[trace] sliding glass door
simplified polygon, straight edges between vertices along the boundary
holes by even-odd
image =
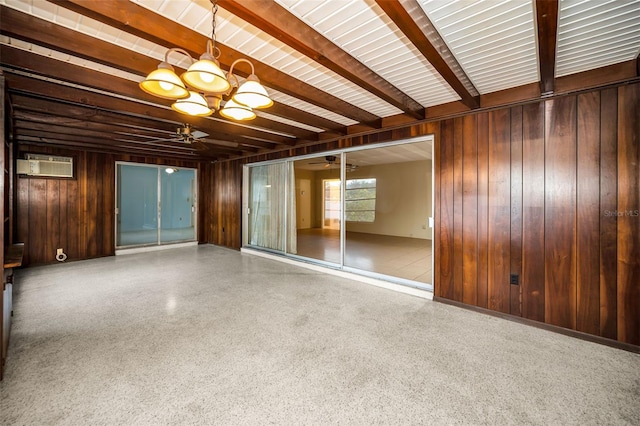
[[[432,145],[430,137],[419,141],[357,148],[330,155],[307,157],[248,166],[247,179],[248,230],[244,242],[248,246],[274,251],[336,268],[419,287],[429,288],[432,282],[432,250],[431,219],[433,210],[432,179]]]
[[[178,242],[195,241],[196,229],[196,170],[189,169],[122,163],[117,163],[116,187],[116,247],[121,248],[138,246],[157,245]]]

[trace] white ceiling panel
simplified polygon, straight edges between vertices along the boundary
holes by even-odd
[[[537,51],[532,0],[454,0],[450,1],[434,0],[418,0],[421,6],[478,91],[482,94],[539,81],[538,67],[530,64],[537,64]]]
[[[640,51],[640,0],[613,0],[605,1],[564,0],[560,2],[558,40],[556,67],[556,77],[558,77],[631,60],[637,57]]]
[[[403,92],[425,107],[453,101],[461,99],[417,49],[373,0],[326,0],[321,2],[294,0],[275,0],[297,17],[333,42]],[[308,7],[310,2],[316,7]],[[414,84],[418,79],[421,84]]]
[[[130,80],[137,83],[141,81],[143,77],[116,69],[108,66],[83,59],[50,49],[39,46],[26,42],[1,35],[0,38],[0,43],[9,46],[58,60],[105,73],[114,76]]]
[[[339,97],[348,102],[360,108],[382,117],[400,114],[402,111],[359,87],[325,67],[318,64],[274,38],[264,33],[252,25],[219,7],[216,19],[216,37],[221,43],[241,52],[248,56],[273,67],[287,72],[292,76],[315,86],[321,90]],[[184,26],[191,26],[174,15],[165,14],[160,8],[166,3],[152,0],[131,0]],[[201,16],[210,13],[210,2],[180,2],[185,7],[199,8]],[[178,15],[187,15],[182,12]]]

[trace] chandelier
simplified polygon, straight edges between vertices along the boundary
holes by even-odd
[[[216,0],[210,0],[212,4],[212,30],[211,37],[207,42],[207,48],[197,61],[185,50],[178,48],[169,48],[165,54],[164,61],[159,64],[156,70],[152,71],[139,85],[142,90],[150,94],[161,98],[174,100],[172,107],[175,111],[185,114],[196,116],[208,116],[219,110],[220,114],[224,117],[236,120],[250,120],[256,117],[254,109],[270,107],[273,103],[255,73],[254,66],[249,60],[241,58],[234,61],[226,75],[220,67],[218,59],[220,51],[216,45],[216,15],[218,8]],[[173,66],[168,63],[168,56],[174,52],[182,54],[189,58],[191,64],[185,72],[180,77],[176,74]],[[241,85],[233,73],[234,67],[240,62],[247,62],[251,68],[251,73]],[[224,105],[220,108],[224,100]]]

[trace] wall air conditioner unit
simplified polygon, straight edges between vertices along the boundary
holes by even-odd
[[[30,176],[45,177],[73,178],[73,159],[70,157],[65,157],[41,155],[35,154],[26,154],[26,160],[17,159],[17,174],[21,174]]]

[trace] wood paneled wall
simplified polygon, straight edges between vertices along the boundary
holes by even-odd
[[[640,85],[635,84],[574,95],[442,121],[439,142],[438,222],[439,248],[435,257],[440,270],[436,277],[436,296],[640,346],[640,190],[639,109]],[[510,274],[518,274],[519,285],[510,284]]]
[[[23,158],[24,153],[36,153],[74,157],[75,177],[71,179],[21,177],[16,178],[17,198],[16,196],[17,226],[16,241],[25,242],[24,265],[35,265],[55,262],[56,248],[63,248],[69,260],[87,259],[115,254],[115,161],[122,161],[152,164],[164,164],[180,167],[199,168],[198,162],[190,162],[158,159],[126,155],[117,155],[84,151],[56,149],[39,146],[20,145],[18,158]],[[199,227],[204,227],[205,210],[199,209]],[[200,196],[206,199],[204,186],[200,185]],[[199,170],[200,182],[203,182],[204,174]]]
[[[267,156],[256,156],[249,160],[254,162],[366,144],[404,139],[434,133],[437,153],[436,166],[435,293],[438,297],[640,346],[640,217],[636,214],[640,206],[640,113],[639,109],[640,85],[636,83],[483,112],[364,136],[354,137],[311,148],[299,148]],[[208,242],[239,249],[241,242],[241,177],[243,160],[215,164],[210,178],[213,189],[210,210],[215,218],[209,230]],[[510,283],[511,273],[518,275],[518,285]]]

